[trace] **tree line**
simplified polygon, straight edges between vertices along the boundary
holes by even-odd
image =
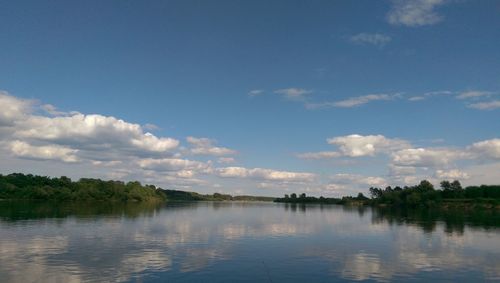
[[[381,204],[393,206],[406,206],[413,207],[422,206],[431,207],[445,202],[450,203],[466,203],[477,202],[490,203],[494,205],[498,204],[500,200],[500,185],[487,185],[462,187],[461,183],[457,180],[450,182],[446,180],[440,183],[440,189],[435,189],[433,184],[426,180],[422,180],[418,185],[401,187],[397,186],[393,188],[389,186],[384,189],[373,187],[369,189],[372,200],[375,204]]]
[[[37,200],[68,201],[162,201],[166,199],[165,195],[157,188],[153,185],[143,185],[139,182],[135,181],[125,183],[121,181],[106,181],[98,179],[84,178],[74,181],[67,177],[53,178],[28,174],[15,173],[7,175],[0,175],[0,199]]]
[[[444,203],[481,203],[493,206],[500,206],[500,185],[487,185],[462,187],[461,183],[457,179],[451,182],[446,180],[440,183],[440,189],[435,189],[432,183],[426,180],[422,180],[418,185],[401,187],[399,186],[394,187],[389,186],[384,189],[376,187],[369,188],[370,198],[367,197],[360,193],[355,197],[348,196],[340,198],[310,197],[303,193],[298,196],[294,193],[275,200],[276,202],[295,203],[316,203],[339,204],[350,204],[377,205],[408,207],[431,207],[441,205]]]
[[[341,198],[330,198],[321,196],[319,197],[308,196],[304,193],[300,194],[298,197],[296,193],[289,194],[285,194],[283,198],[277,198],[273,201],[283,203],[311,203],[334,204],[338,204],[359,203],[363,203],[370,199],[360,193],[355,197],[349,196],[345,196]]]
[[[153,185],[143,185],[137,181],[126,182],[112,180],[108,181],[98,179],[86,178],[82,178],[77,181],[73,181],[69,178],[64,176],[57,178],[52,178],[44,176],[38,176],[30,174],[14,173],[13,174],[5,175],[0,174],[0,199],[19,200],[73,201],[111,201],[115,202],[119,201],[123,202],[136,201],[213,201],[273,201],[274,197],[248,196],[233,196],[226,194],[217,193],[211,194],[201,194],[194,192],[190,192],[158,188]]]

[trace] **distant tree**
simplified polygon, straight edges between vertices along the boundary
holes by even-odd
[[[451,184],[450,187],[452,191],[459,192],[463,190],[463,189],[459,181],[458,180],[454,180]]]
[[[364,194],[360,192],[360,194],[359,192],[356,198],[358,200],[367,200],[368,198],[363,195]]]
[[[434,190],[434,186],[427,180],[422,180],[418,186],[416,187],[421,191],[430,191]]]
[[[448,190],[452,189],[451,188],[451,183],[449,181],[445,180],[441,182],[440,185],[443,191]]]
[[[293,193],[290,195],[291,199],[296,199],[297,197],[296,193]]]
[[[287,194],[285,194],[284,197],[285,199],[289,199],[289,195]]]
[[[374,187],[370,187],[369,191],[372,198],[378,198],[382,196],[383,195],[383,191],[379,188]]]
[[[306,194],[305,193],[301,193],[303,194],[300,194],[299,198],[304,199],[306,198]]]

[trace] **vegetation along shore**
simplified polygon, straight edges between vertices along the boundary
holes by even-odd
[[[73,181],[67,177],[53,178],[28,174],[15,173],[7,175],[0,175],[0,200],[33,200],[56,201],[83,201],[140,202],[187,201],[222,201],[226,200],[245,201],[273,201],[275,197],[248,196],[234,196],[216,193],[209,195],[197,194],[199,193],[164,189],[151,185],[143,185],[139,182],[135,181],[125,183],[121,181],[106,181],[98,179],[84,178],[77,181]]]
[[[370,198],[360,192],[356,197],[346,196],[339,198],[316,197],[308,196],[304,193],[298,195],[294,193],[280,198],[257,196],[234,196],[219,193],[209,194],[164,189],[151,185],[144,185],[136,181],[127,182],[86,178],[74,181],[67,177],[53,178],[28,174],[15,173],[7,175],[0,175],[0,200],[33,200],[56,201],[146,202],[183,201],[272,201],[284,203],[310,203],[352,205],[366,205],[415,208],[420,207],[461,208],[469,209],[476,208],[493,208],[500,209],[500,185],[487,185],[462,187],[459,181],[442,181],[438,190],[429,181],[425,180],[414,186],[394,187],[389,186],[384,189],[375,187],[369,188]]]
[[[451,182],[443,180],[440,184],[440,189],[435,189],[433,185],[428,180],[423,180],[419,184],[414,186],[394,187],[389,186],[384,189],[373,187],[369,188],[371,199],[360,193],[355,197],[348,196],[340,198],[311,197],[303,193],[298,196],[296,194],[286,195],[282,198],[277,198],[274,202],[293,203],[310,203],[333,204],[370,205],[380,206],[401,207],[415,208],[420,207],[442,207],[440,208],[461,207],[466,209],[479,208],[493,208],[500,209],[500,185],[492,185],[470,186],[463,188],[458,180]]]

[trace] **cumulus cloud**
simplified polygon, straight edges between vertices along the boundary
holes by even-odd
[[[17,140],[10,143],[9,146],[11,153],[18,157],[24,158],[44,160],[58,160],[66,162],[75,162],[79,160],[75,154],[78,151],[76,150],[65,147],[56,145],[37,146],[31,145],[27,143],[22,141]]]
[[[279,89],[274,91],[274,93],[281,95],[286,98],[290,100],[304,100],[307,95],[312,94],[313,91],[300,88],[288,88],[284,89]]]
[[[159,138],[150,133],[144,133],[140,125],[126,122],[122,120],[110,116],[77,114],[69,117],[55,117],[31,116],[27,119],[19,123],[15,135],[16,137],[46,141],[58,144],[64,144],[79,148],[105,148],[122,149],[126,151],[155,152],[165,152],[178,147],[179,141],[171,138]]]
[[[1,107],[0,116],[0,127],[13,126],[16,121],[23,120],[29,114],[34,103],[32,100],[20,99],[10,95],[4,91],[0,91],[0,103]]]
[[[472,108],[480,110],[492,110],[500,108],[500,100],[496,100],[492,101],[486,102],[473,103],[468,105],[469,108]]]
[[[468,148],[471,151],[479,155],[480,157],[494,159],[500,159],[500,141],[499,137],[494,139],[486,140],[474,143]]]
[[[88,161],[89,163],[127,159],[132,157],[157,156],[171,155],[172,151],[176,149],[180,142],[175,139],[166,137],[158,137],[145,131],[142,126],[109,116],[95,114],[87,115],[76,112],[68,112],[58,111],[55,106],[48,104],[41,105],[32,100],[26,100],[9,95],[5,92],[0,92],[0,101],[2,108],[0,115],[0,126],[2,133],[0,137],[5,149],[15,156],[22,158],[49,160],[60,160],[65,162]],[[51,116],[36,114],[44,112]]]
[[[327,139],[327,141],[329,144],[338,146],[341,153],[345,156],[355,157],[364,156],[372,156],[379,152],[386,152],[402,148],[409,147],[409,142],[401,139],[393,139],[387,138],[382,135],[367,135],[365,136],[354,134],[353,135],[343,136]]]
[[[387,15],[387,19],[390,24],[399,25],[403,25],[411,27],[416,27],[435,24],[442,21],[443,17],[436,12],[436,8],[446,3],[446,0],[393,0],[393,5]]]
[[[369,44],[374,45],[378,47],[382,47],[389,43],[392,39],[390,36],[378,33],[360,33],[350,37],[350,41],[357,44]]]
[[[410,142],[400,139],[393,139],[387,138],[382,135],[368,135],[364,136],[356,134],[352,135],[342,136],[327,139],[328,144],[333,145],[338,147],[338,151],[309,152],[307,153],[298,154],[298,158],[309,159],[316,159],[342,157],[352,157],[373,156],[379,153],[387,153],[396,150],[410,147]]]
[[[216,141],[212,139],[204,138],[186,137],[186,141],[193,147],[189,150],[191,154],[200,155],[208,155],[219,156],[236,154],[236,151],[225,147],[218,147],[214,145]]]
[[[457,149],[441,148],[409,148],[394,152],[392,155],[392,160],[394,165],[399,166],[427,167],[433,167],[446,165],[454,161],[462,159],[467,159],[472,157],[469,153],[462,150]]]
[[[437,170],[435,175],[436,175],[437,178],[444,179],[461,180],[465,180],[470,178],[469,174],[468,174],[457,169],[452,169],[454,170],[447,170],[449,171],[443,170]]]
[[[95,114],[91,115],[86,115],[76,112],[68,112],[57,111],[56,107],[48,104],[42,105],[39,108],[56,117],[50,117],[33,114],[34,101],[13,97],[2,91],[0,95],[0,102],[3,108],[0,114],[0,126],[8,127],[10,134],[6,139],[23,141],[29,144],[38,143],[46,143],[39,146],[49,146],[63,148],[69,148],[82,155],[87,150],[106,152],[111,150],[125,154],[132,154],[141,155],[147,153],[164,153],[175,149],[179,143],[176,139],[165,137],[159,137],[144,131],[140,125],[128,122],[114,117]],[[33,151],[34,154],[41,151]]]
[[[465,147],[442,147],[414,148],[409,141],[398,139],[390,139],[380,135],[363,136],[359,135],[347,135],[328,139],[328,143],[339,148],[335,151],[314,152],[299,154],[299,158],[314,159],[344,157],[352,158],[382,154],[390,158],[388,165],[388,177],[391,183],[415,184],[418,180],[426,179],[437,181],[437,179],[448,179],[471,180],[472,176],[465,170],[475,163],[493,162],[500,159],[500,139],[496,138],[477,142]],[[324,191],[346,192],[355,193],[354,188],[362,188],[361,184],[377,186],[385,185],[388,181],[381,177],[367,178],[369,177],[353,174],[337,174],[332,178],[332,182],[322,187]],[[460,165],[462,168],[452,168]]]
[[[315,174],[309,173],[298,172],[280,171],[270,169],[258,168],[252,168],[252,169],[241,167],[225,167],[221,168],[217,168],[215,172],[219,177],[230,178],[250,178],[254,179],[270,181],[287,182],[310,182],[315,178]]]

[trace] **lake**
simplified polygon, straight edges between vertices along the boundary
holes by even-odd
[[[487,211],[478,212],[417,210],[401,211],[330,205],[299,205],[253,202],[202,202],[159,204],[58,204],[22,202],[0,202],[0,282],[337,282],[360,281],[374,282],[397,281],[427,282],[433,280],[455,282],[500,281],[500,220],[497,212]]]

